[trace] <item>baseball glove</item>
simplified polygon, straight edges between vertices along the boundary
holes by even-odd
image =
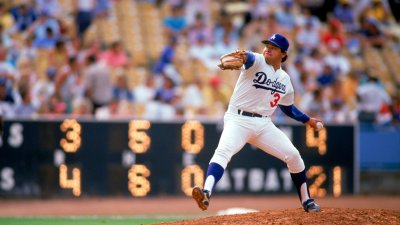
[[[229,69],[230,70],[239,70],[247,60],[247,52],[243,50],[235,50],[237,51],[227,54],[226,54],[220,57],[220,64],[217,66],[223,70]]]

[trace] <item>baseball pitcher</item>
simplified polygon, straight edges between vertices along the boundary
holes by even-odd
[[[289,46],[288,40],[282,34],[274,34],[262,42],[265,46],[262,54],[240,50],[220,57],[221,64],[217,65],[222,69],[240,69],[241,72],[238,79],[227,110],[224,116],[224,128],[218,145],[208,167],[204,187],[193,187],[192,196],[202,210],[206,210],[208,208],[213,189],[222,176],[233,155],[239,152],[247,142],[286,163],[298,193],[302,206],[306,212],[317,212],[321,209],[310,196],[307,185],[305,166],[299,152],[286,135],[272,123],[271,116],[278,106],[287,116],[304,123],[316,129],[322,129],[322,120],[311,118],[294,106],[294,90],[289,76],[281,67],[281,63],[287,59],[287,53]]]

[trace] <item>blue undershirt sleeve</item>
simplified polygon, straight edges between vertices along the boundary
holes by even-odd
[[[288,116],[294,119],[303,123],[308,122],[310,119],[310,117],[306,115],[306,114],[302,112],[293,104],[288,106],[283,105],[279,105],[279,107],[282,111],[283,112]]]
[[[247,59],[245,65],[244,63],[245,69],[251,68],[250,67],[254,64],[255,60],[255,55],[251,52],[247,52]]]

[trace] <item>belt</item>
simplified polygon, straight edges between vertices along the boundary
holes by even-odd
[[[257,117],[259,118],[264,117],[262,115],[255,113],[245,111],[238,109],[238,114],[241,115],[251,117]]]

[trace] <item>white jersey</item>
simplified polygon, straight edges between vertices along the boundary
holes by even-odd
[[[263,55],[258,53],[251,53],[255,55],[255,61],[251,67],[247,69],[242,69],[231,98],[229,105],[229,109],[238,109],[266,116],[271,116],[278,105],[290,105],[294,103],[294,90],[289,75],[281,68],[275,71],[272,65],[267,64]]]

